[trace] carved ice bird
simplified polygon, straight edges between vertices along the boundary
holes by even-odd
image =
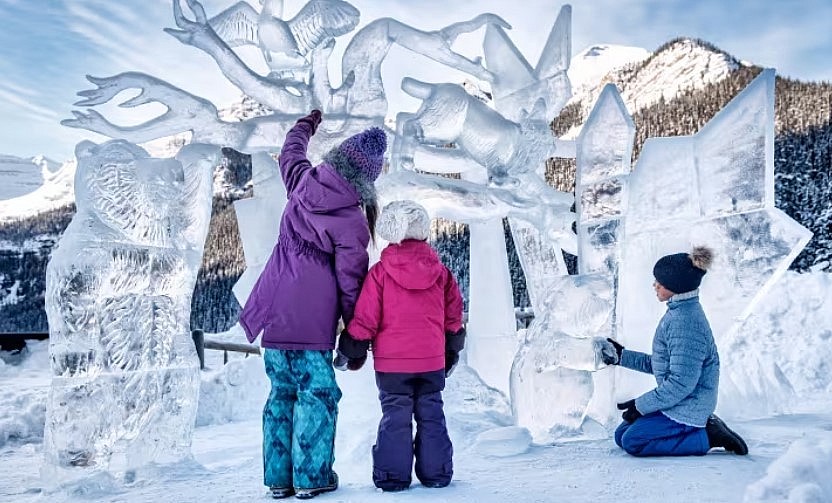
[[[360,13],[356,8],[343,0],[311,0],[301,9],[295,17],[287,21],[283,20],[283,0],[260,0],[262,8],[259,14],[248,2],[241,1],[212,18],[209,23],[216,33],[232,48],[245,45],[257,45],[262,51],[266,60],[271,63],[274,54],[287,59],[295,65],[303,65],[307,54],[329,39],[351,32],[358,25]]]

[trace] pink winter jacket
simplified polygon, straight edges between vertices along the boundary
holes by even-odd
[[[372,340],[375,371],[383,372],[410,373],[435,371],[445,368],[445,332],[457,332],[462,326],[463,301],[458,286],[450,271],[441,263],[438,256],[425,241],[406,240],[399,244],[392,244],[383,250],[380,261],[369,270],[357,302],[354,316],[347,329],[356,340]]]

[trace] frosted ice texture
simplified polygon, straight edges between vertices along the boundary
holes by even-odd
[[[279,233],[280,218],[275,217],[282,214],[287,201],[286,191],[276,163],[268,153],[260,152],[252,155],[252,169],[253,197],[235,201],[234,206],[245,258],[246,270],[232,289],[239,304],[244,306],[277,241]]]
[[[191,300],[210,219],[213,169],[218,159],[218,148],[194,144],[184,147],[175,159],[153,159],[140,147],[118,139],[98,145],[84,141],[75,148],[78,164],[75,183],[77,211],[53,253],[47,268],[46,307],[50,332],[50,352],[53,375],[46,416],[43,476],[45,486],[54,487],[96,474],[124,480],[132,477],[133,470],[151,462],[168,462],[185,458],[189,453],[199,387],[199,369],[189,325]]]

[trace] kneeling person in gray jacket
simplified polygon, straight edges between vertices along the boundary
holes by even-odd
[[[719,357],[709,323],[699,302],[698,288],[713,258],[713,252],[707,247],[695,247],[691,253],[679,253],[665,256],[658,260],[653,269],[655,290],[659,301],[667,303],[667,310],[658,325],[653,341],[651,355],[626,349],[614,339],[599,340],[605,363],[653,374],[657,382],[656,388],[634,399],[618,404],[624,420],[615,432],[615,443],[633,456],[671,456],[704,455],[712,448],[722,448],[740,455],[748,454],[747,445],[740,436],[730,429],[714,413],[717,401],[719,374]]]

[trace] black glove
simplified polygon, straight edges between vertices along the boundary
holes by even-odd
[[[298,122],[305,122],[309,124],[312,128],[312,133],[315,134],[318,126],[322,120],[322,114],[320,110],[315,109],[311,111],[308,115],[298,120]]]
[[[608,365],[616,365],[620,364],[621,358],[624,348],[625,347],[612,338],[606,338],[606,343],[604,348],[602,348],[602,361]],[[610,350],[610,345],[614,353]]]
[[[635,401],[636,400],[632,399],[625,402],[617,404],[617,408],[624,411],[622,414],[622,419],[627,422],[631,423],[635,421],[643,415],[637,410],[635,405]]]
[[[451,375],[459,361],[459,353],[464,347],[466,332],[464,326],[456,332],[446,332],[445,347],[445,377],[447,378]]]
[[[445,356],[445,377],[448,378],[452,374],[456,367],[458,363],[459,359],[459,353],[454,351],[446,351]]]
[[[340,351],[336,349],[336,355],[333,361],[333,367],[338,370],[343,371],[351,370],[352,371],[357,371],[363,366],[367,359],[366,354],[364,357],[351,359],[347,357]]]
[[[366,361],[370,341],[362,340],[355,340],[344,328],[339,338],[336,356],[333,362],[333,366],[339,370],[359,370]]]

